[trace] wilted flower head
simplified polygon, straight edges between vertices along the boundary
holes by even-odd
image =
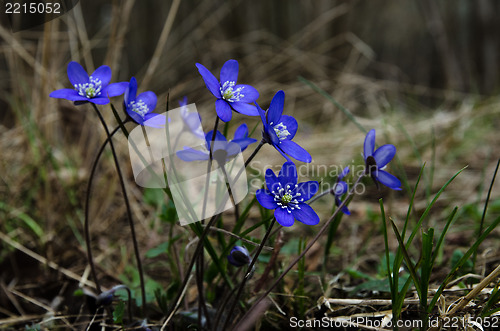
[[[399,179],[383,170],[390,161],[392,160],[396,153],[396,149],[394,145],[388,144],[382,146],[375,150],[375,130],[373,129],[367,133],[364,143],[364,150],[365,170],[366,174],[371,176],[377,187],[379,187],[378,182],[379,182],[388,187],[395,190],[401,190],[401,183]]]
[[[157,98],[155,92],[147,91],[137,95],[137,90],[138,86],[135,77],[132,77],[125,92],[124,101],[124,108],[128,116],[134,120],[137,124],[144,125],[151,127],[159,128],[165,125],[166,119],[164,115],[153,113],[151,112],[156,108]]]
[[[227,257],[228,258],[228,262],[234,266],[239,267],[250,264],[251,260],[250,254],[246,248],[242,246],[234,246],[230,253]]]
[[[285,93],[282,91],[278,91],[273,98],[267,112],[265,112],[257,105],[263,124],[263,129],[262,133],[264,141],[272,145],[290,162],[288,155],[300,161],[308,163],[312,161],[310,154],[304,149],[293,141],[292,140],[296,133],[298,128],[297,121],[292,116],[282,115],[284,106]]]
[[[230,59],[223,66],[220,73],[220,81],[205,67],[197,62],[196,65],[208,89],[217,99],[215,103],[216,111],[218,116],[222,121],[227,122],[232,119],[232,109],[245,115],[255,116],[260,115],[254,105],[248,104],[254,102],[258,99],[259,95],[258,91],[250,85],[237,84],[239,65],[237,61]]]
[[[287,227],[293,225],[295,219],[307,225],[315,225],[319,223],[319,218],[315,211],[305,202],[311,198],[318,190],[319,186],[317,181],[310,181],[297,184],[298,179],[296,166],[292,161],[284,163],[278,176],[277,177],[271,169],[267,169],[265,176],[266,185],[267,189],[261,189],[256,192],[256,197],[259,203],[266,209],[275,209],[274,215],[278,223]]]
[[[88,102],[103,105],[109,103],[109,97],[112,97],[122,95],[126,90],[128,83],[124,82],[109,84],[112,75],[110,67],[103,65],[98,68],[89,76],[80,64],[74,61],[73,61],[68,64],[67,71],[68,77],[71,83],[75,87],[72,89],[62,89],[51,92],[49,96],[55,98],[60,98],[75,102],[75,104],[80,104]]]

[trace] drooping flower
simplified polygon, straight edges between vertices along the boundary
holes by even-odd
[[[265,175],[266,189],[261,189],[256,192],[256,197],[259,203],[266,209],[274,209],[274,216],[279,224],[288,227],[294,224],[295,219],[307,225],[315,225],[319,223],[319,218],[315,211],[305,202],[311,198],[318,190],[319,186],[318,182],[312,181],[297,183],[298,176],[296,167],[293,162],[288,161],[284,163],[277,177],[271,169],[267,170]]]
[[[49,97],[66,99],[72,101],[76,104],[82,104],[88,102],[101,105],[108,104],[109,102],[109,97],[119,96],[123,94],[128,86],[127,82],[114,83],[109,84],[112,75],[110,67],[105,65],[99,67],[89,76],[80,64],[74,61],[73,61],[68,64],[67,71],[68,77],[71,83],[74,87],[73,89],[62,89],[56,90],[50,93]]]
[[[248,103],[253,103],[258,99],[259,95],[258,91],[250,85],[237,84],[239,65],[237,61],[232,59],[225,62],[220,73],[220,81],[205,67],[197,62],[196,65],[208,89],[217,99],[215,103],[216,112],[218,116],[222,121],[227,122],[232,119],[232,110],[245,115],[254,116],[258,116],[259,114],[255,106]]]
[[[247,265],[251,262],[251,258],[249,253],[247,249],[243,246],[234,246],[231,251],[229,255],[227,256],[228,262],[234,266],[239,267],[246,265]]]
[[[282,115],[284,106],[284,101],[285,95],[283,91],[278,91],[273,98],[267,112],[265,112],[256,104],[263,123],[263,129],[262,133],[264,141],[272,145],[290,162],[288,155],[300,161],[308,163],[312,161],[310,154],[304,149],[292,140],[297,131],[298,125],[296,120],[292,116]]]
[[[363,156],[365,161],[365,173],[370,176],[379,188],[378,182],[394,190],[401,190],[401,184],[400,180],[391,174],[383,170],[386,166],[393,158],[395,156],[396,150],[395,145],[387,144],[382,146],[375,150],[375,130],[373,129],[367,133],[364,143],[364,152]]]
[[[348,184],[344,181],[342,180],[350,171],[349,167],[345,167],[340,175],[338,176],[337,181],[335,185],[331,191],[335,198],[335,203],[338,208],[342,203],[341,197],[348,192],[349,188]],[[342,212],[347,215],[350,215],[350,211],[345,204],[341,209]]]
[[[205,135],[206,145],[204,150],[198,150],[186,147],[182,150],[176,152],[177,156],[184,161],[188,162],[193,161],[208,160],[210,155],[210,146],[212,146],[212,153],[215,159],[221,156],[224,161],[244,150],[251,144],[256,142],[258,140],[248,137],[248,129],[246,124],[242,124],[237,129],[232,140],[228,141],[224,135],[218,131],[217,131],[212,145],[213,130],[209,132]]]
[[[166,122],[166,117],[160,114],[152,113],[156,106],[157,101],[157,97],[155,93],[150,91],[147,91],[137,95],[137,82],[134,76],[132,77],[125,92],[124,101],[124,108],[128,116],[134,120],[138,124],[156,128],[159,128],[164,126]]]

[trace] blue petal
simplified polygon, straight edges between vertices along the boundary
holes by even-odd
[[[347,183],[343,181],[339,181],[339,182],[335,184],[334,190],[333,192],[335,196],[341,196],[348,192],[348,185]]]
[[[140,115],[133,111],[128,107],[126,107],[126,111],[129,116],[138,124],[142,125],[144,122],[144,120]]]
[[[213,139],[215,143],[215,141],[220,141],[227,142],[227,140],[225,136],[220,132],[217,130],[215,134],[215,137],[213,137],[213,130],[211,130],[205,135],[205,139],[208,145],[210,145]]]
[[[259,114],[264,125],[264,129],[265,131],[268,126],[268,124],[264,110],[256,103],[255,102],[256,108]]]
[[[241,152],[242,150],[239,144],[232,142],[228,142],[224,148],[227,153],[228,156],[232,156],[237,154]]]
[[[188,148],[183,149],[185,150],[178,151],[177,150],[176,155],[182,160],[187,162],[196,161],[208,160],[209,157],[208,152],[205,152]]]
[[[339,175],[337,180],[339,181],[343,179],[350,171],[349,167],[345,167],[340,175]]]
[[[95,104],[104,105],[109,103],[110,102],[108,97],[100,96],[98,97],[97,97],[86,99],[90,102]]]
[[[272,169],[267,169],[265,174],[265,178],[266,186],[269,191],[273,191],[278,183],[278,180]]]
[[[275,123],[274,125],[281,123],[286,126],[287,131],[291,134],[285,139],[291,140],[293,139],[296,133],[298,128],[298,124],[296,120],[296,119],[291,116],[287,115],[283,115],[279,120],[279,123]]]
[[[364,155],[365,161],[368,156],[372,156],[374,151],[375,145],[375,131],[376,130],[372,129],[367,134],[365,138],[364,145]]]
[[[121,82],[117,83],[113,83],[108,85],[106,89],[104,94],[110,97],[120,96],[120,95],[124,94],[127,89],[129,85],[129,82]]]
[[[379,182],[388,187],[395,190],[401,190],[401,184],[400,180],[391,174],[385,171],[381,170],[379,170],[377,175],[376,177]]]
[[[375,151],[373,155],[375,159],[378,168],[382,168],[385,166],[392,160],[396,153],[396,148],[394,145],[388,144],[382,146]]]
[[[112,74],[111,70],[109,66],[103,65],[98,68],[93,72],[91,76],[95,79],[97,79],[101,80],[102,86],[106,86],[110,83]]]
[[[188,101],[187,96],[184,96],[183,99],[178,101],[179,105],[179,106],[183,107],[181,106],[186,106]]]
[[[252,103],[256,101],[259,97],[259,92],[253,87],[249,85],[241,84],[239,84],[234,87],[235,90],[239,88],[243,88],[242,89],[240,93],[244,96],[242,98],[241,96],[238,102],[248,103]]]
[[[234,134],[234,140],[246,138],[248,137],[248,128],[246,124],[244,123],[237,128]]]
[[[239,102],[231,102],[231,107],[236,111],[244,115],[251,116],[257,116],[260,114],[259,113],[255,106],[250,104]]]
[[[132,77],[130,81],[127,89],[125,90],[124,101],[127,106],[131,101],[135,101],[136,100],[137,88],[137,82],[135,78],[136,77]]]
[[[77,91],[73,89],[61,89],[53,91],[48,95],[50,96],[48,97],[65,99],[71,101],[88,101],[88,98],[79,95]]]
[[[67,71],[68,77],[70,81],[73,86],[76,84],[84,84],[89,82],[89,77],[87,73],[82,66],[78,63],[74,61],[73,61],[68,64]]]
[[[232,116],[232,112],[231,108],[226,101],[222,100],[223,99],[218,99],[215,103],[216,111],[218,116],[223,122],[227,122],[231,120]]]
[[[237,82],[239,66],[237,61],[232,59],[227,61],[226,61],[221,70],[220,77],[220,81],[222,86],[226,81],[228,81]]]
[[[283,226],[288,227],[292,226],[294,223],[294,218],[292,214],[288,212],[286,208],[280,208],[282,207],[275,209],[274,216],[279,224]]]
[[[346,214],[344,215],[349,215],[351,214],[349,210],[345,204],[341,209],[342,213]],[[342,200],[338,197],[336,195],[335,199],[335,203],[337,207],[341,205],[342,204]]]
[[[278,181],[282,184],[283,188],[287,186],[288,185],[295,186],[297,183],[298,176],[297,175],[297,170],[295,164],[292,162],[286,161],[283,165],[278,176]]]
[[[284,106],[284,100],[285,96],[284,92],[280,90],[274,96],[269,107],[269,109],[267,115],[267,119],[268,123],[276,125],[280,119],[282,115]]]
[[[308,152],[300,146],[294,142],[290,140],[283,140],[280,144],[280,148],[287,154],[292,157],[298,160],[303,162],[310,163],[312,160],[312,158]]]
[[[145,115],[143,125],[150,127],[157,128],[161,128],[165,126],[167,118],[163,114],[150,113]]]
[[[306,182],[303,182],[299,183],[295,192],[301,194],[300,198],[302,198],[304,202],[308,200],[316,194],[319,188],[319,185],[317,181],[310,181]]]
[[[292,210],[293,217],[299,221],[307,225],[314,225],[318,224],[320,220],[319,217],[313,209],[308,205],[304,203],[300,203],[299,205],[300,209],[296,208]]]
[[[204,81],[209,91],[217,98],[221,98],[220,87],[219,81],[217,79],[209,70],[202,65],[196,62],[196,66]]]
[[[142,101],[147,105],[148,109],[148,113],[153,112],[156,107],[157,101],[157,97],[155,93],[150,91],[147,91],[140,94],[136,97],[137,102]]]
[[[251,144],[256,142],[258,140],[251,138],[244,138],[242,139],[237,139],[230,141],[233,143],[239,144],[241,151],[243,151]]]
[[[274,199],[274,198],[273,194],[272,196],[269,191],[262,189],[260,189],[256,191],[256,197],[261,206],[267,209],[275,209],[279,207]]]

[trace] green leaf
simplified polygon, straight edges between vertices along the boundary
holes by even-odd
[[[125,302],[120,300],[115,308],[113,312],[113,320],[115,324],[123,324],[123,317],[125,309]]]

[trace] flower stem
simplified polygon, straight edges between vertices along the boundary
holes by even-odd
[[[109,141],[108,137],[100,148],[94,160],[88,182],[87,186],[86,197],[85,209],[84,224],[84,234],[87,247],[87,257],[90,267],[92,276],[94,280],[98,294],[102,292],[97,276],[96,269],[93,258],[91,246],[90,231],[89,211],[90,207],[90,199],[92,184],[99,161],[106,146]],[[111,138],[121,127],[117,127],[110,133]]]
[[[127,216],[129,223],[136,261],[140,280],[141,293],[142,297],[142,310],[143,316],[147,317],[146,300],[145,286],[144,277],[140,255],[135,231],[135,227],[133,222],[130,204],[127,196],[124,179],[121,170],[118,160],[117,156],[111,136],[109,130],[103,117],[96,105],[92,103],[92,105],[96,113],[99,118],[108,138],[117,172],[119,178],[120,184],[126,207],[127,212]]]
[[[235,307],[238,303],[238,301],[242,293],[244,287],[247,281],[251,277],[251,273],[256,262],[263,248],[271,233],[273,227],[276,221],[276,218],[273,218],[270,225],[265,234],[251,262],[248,267],[242,282],[241,282],[234,300],[234,304],[231,306],[222,330],[227,330],[228,324]],[[222,310],[226,307],[221,307]]]
[[[280,275],[273,283],[265,293],[259,297],[259,299],[255,301],[251,308],[250,308],[239,322],[246,320],[245,319],[250,313],[262,300],[266,298],[284,277],[306,254],[310,250],[314,243],[318,241],[321,236],[328,228],[330,224],[345,205],[354,194],[356,188],[360,181],[366,174],[361,174],[357,179],[355,183],[342,203],[335,211],[332,215],[318,232],[313,239],[309,242],[307,246],[298,257],[293,260],[290,264]],[[235,329],[238,329],[238,325],[236,325]]]
[[[264,139],[262,139],[259,144],[255,149],[250,156],[245,162],[245,169],[247,168],[249,164],[257,154],[264,144],[266,143]]]

